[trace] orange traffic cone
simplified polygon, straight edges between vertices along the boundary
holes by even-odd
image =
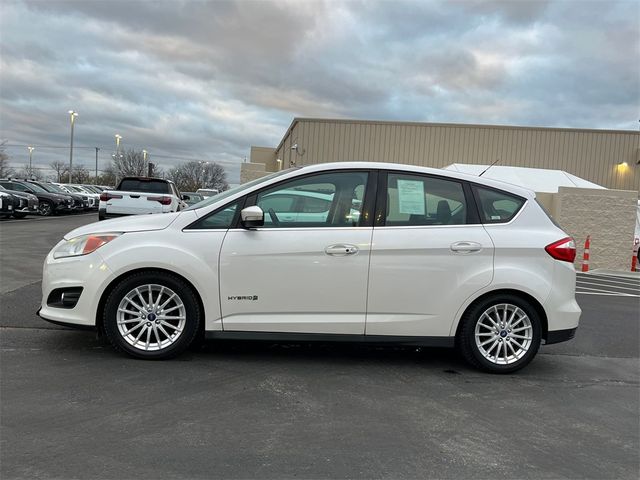
[[[589,270],[590,247],[590,235],[588,235],[585,242],[584,247],[583,259],[582,266],[582,272],[588,272]]]

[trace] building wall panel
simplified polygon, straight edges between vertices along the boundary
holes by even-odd
[[[640,166],[636,165],[640,154],[640,133],[632,131],[618,131],[496,126],[309,119],[296,119],[276,150],[276,157],[283,159],[283,167],[288,167],[293,159],[297,165],[313,164],[334,161],[362,160],[413,164],[439,168],[454,163],[492,164],[498,158],[501,165],[541,168],[560,169],[610,188],[632,190],[640,190]],[[299,155],[290,148],[296,141],[305,154]],[[617,166],[622,161],[629,163],[626,168]]]

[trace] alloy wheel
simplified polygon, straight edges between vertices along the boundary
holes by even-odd
[[[186,324],[186,309],[183,301],[178,294],[166,286],[155,284],[145,284],[136,287],[131,290],[123,297],[118,306],[116,318],[118,331],[123,339],[131,346],[142,351],[157,351],[165,349],[175,343],[181,336]]]
[[[474,335],[476,347],[482,356],[491,363],[498,365],[510,365],[516,363],[524,357],[532,345],[534,332],[531,320],[527,314],[518,306],[508,303],[500,303],[487,308],[480,316],[476,324]]]
[[[51,205],[47,202],[41,202],[38,208],[39,214],[43,216],[47,216],[51,215],[52,211],[52,209]]]

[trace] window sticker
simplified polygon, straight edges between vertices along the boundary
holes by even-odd
[[[397,181],[399,200],[399,213],[406,214],[410,214],[425,215],[425,203],[424,184],[422,181],[408,180],[404,180],[398,179]]]

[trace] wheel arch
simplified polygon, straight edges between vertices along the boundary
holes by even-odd
[[[502,295],[511,295],[519,297],[531,304],[540,318],[542,330],[541,335],[544,340],[547,340],[548,326],[548,321],[546,313],[541,303],[533,296],[521,290],[513,289],[503,288],[501,289],[491,290],[480,295],[468,304],[457,317],[457,324],[455,332],[456,343],[459,336],[459,334],[462,327],[462,317],[471,309],[476,305],[490,297]]]
[[[95,314],[95,324],[97,329],[100,334],[104,334],[103,317],[103,313],[106,302],[109,296],[120,281],[133,274],[139,273],[156,272],[168,274],[178,278],[186,284],[192,291],[198,302],[199,307],[203,317],[201,318],[199,335],[204,333],[206,312],[203,301],[200,294],[191,281],[182,275],[173,271],[164,268],[156,267],[143,267],[123,272],[111,281],[103,291],[100,298]]]

